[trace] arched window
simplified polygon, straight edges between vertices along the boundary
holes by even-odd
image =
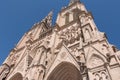
[[[65,16],[65,24],[68,24],[69,22],[69,14],[68,12]]]
[[[47,80],[82,80],[82,77],[79,70],[72,64],[67,62],[63,62],[59,64],[52,72],[49,76]]]
[[[79,19],[79,13],[82,12],[78,9],[74,9],[73,12],[73,20]]]

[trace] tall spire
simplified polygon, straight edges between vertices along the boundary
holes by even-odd
[[[45,23],[49,26],[52,26],[52,19],[53,11],[54,10],[50,11],[48,15],[41,21]]]
[[[79,2],[81,0],[70,0],[70,1],[69,5],[76,2]]]

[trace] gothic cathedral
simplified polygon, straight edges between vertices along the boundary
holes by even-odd
[[[105,33],[98,30],[94,22],[92,14],[86,10],[85,6],[78,0],[71,0],[67,7],[64,7],[58,14],[56,22],[54,26],[52,24],[52,16],[53,12],[51,11],[42,21],[35,24],[29,31],[25,33],[15,48],[12,49],[9,55],[3,63],[0,68],[0,80],[120,80],[120,51],[115,47],[108,42]]]

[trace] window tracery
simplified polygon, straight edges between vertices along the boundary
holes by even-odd
[[[109,80],[108,75],[106,71],[107,70],[102,70],[104,71],[100,71],[93,73],[94,77],[94,79],[92,80]]]

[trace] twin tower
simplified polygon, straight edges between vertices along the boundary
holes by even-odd
[[[35,24],[29,31],[25,33],[15,48],[12,49],[9,55],[3,63],[0,68],[0,80],[120,80],[120,51],[108,42],[105,33],[98,30],[94,22],[92,14],[86,10],[85,6],[78,0],[71,0],[68,6],[63,8],[58,14],[56,22],[54,26],[52,24],[52,12],[51,12],[40,22]]]

